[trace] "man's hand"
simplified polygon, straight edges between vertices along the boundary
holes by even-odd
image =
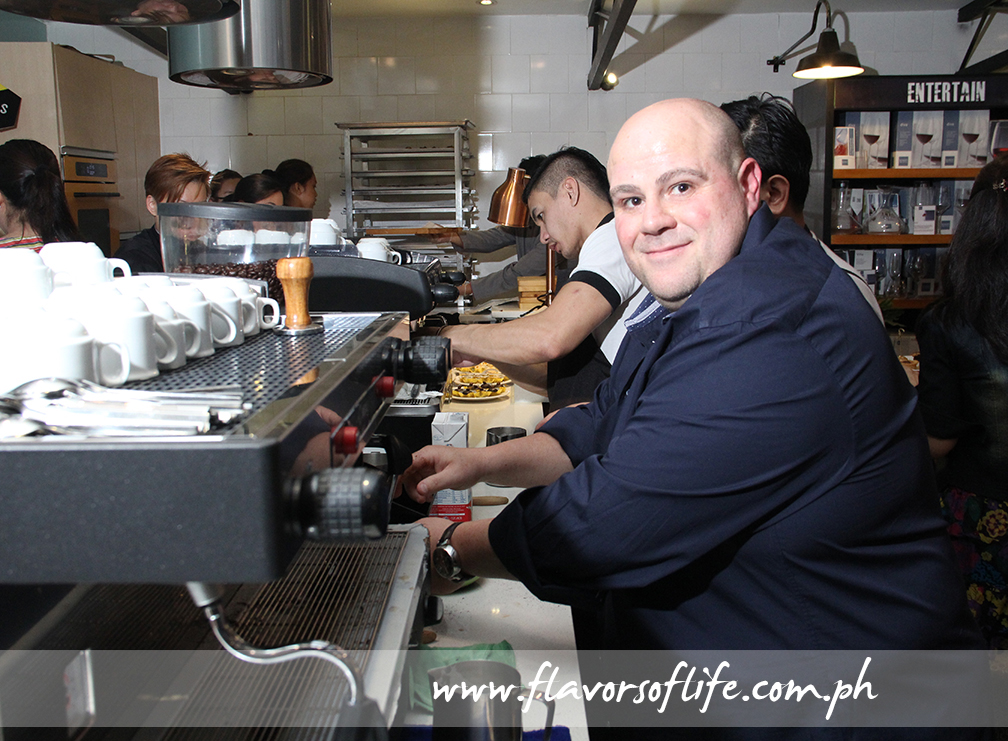
[[[446,228],[442,231],[434,231],[428,232],[428,236],[431,241],[436,244],[441,244],[450,243],[455,249],[460,249],[463,245],[460,233],[458,229],[450,229]]]
[[[476,484],[480,479],[481,468],[477,463],[483,451],[479,449],[457,448],[438,446],[427,446],[414,454],[412,464],[399,478],[408,495],[417,502],[428,502],[432,500],[435,493],[442,489],[466,489]]]
[[[453,341],[452,348],[452,367],[465,367],[480,364],[485,359],[472,355],[468,355],[456,350],[456,345]],[[450,341],[453,336],[457,336],[461,332],[465,332],[469,327],[462,325],[448,325],[441,330],[437,335],[448,338]]]

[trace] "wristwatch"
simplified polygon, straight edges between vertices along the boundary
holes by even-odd
[[[471,576],[464,572],[459,564],[458,551],[450,544],[450,539],[454,531],[461,523],[455,522],[444,531],[432,555],[433,566],[437,574],[443,578],[453,583],[457,583],[469,578]]]

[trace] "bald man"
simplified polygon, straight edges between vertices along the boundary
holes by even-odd
[[[777,221],[760,199],[760,167],[742,149],[739,133],[726,114],[704,101],[672,100],[649,106],[628,120],[613,143],[608,165],[617,234],[628,265],[651,293],[627,324],[627,335],[611,373],[591,404],[562,410],[532,436],[483,449],[424,448],[403,477],[411,495],[425,500],[440,488],[465,488],[481,480],[529,488],[493,520],[456,524],[426,519],[441,591],[473,574],[518,578],[541,598],[585,606],[597,598],[603,649],[942,649],[981,646],[942,526],[925,437],[913,393],[879,322],[851,282],[808,234],[789,219]]]

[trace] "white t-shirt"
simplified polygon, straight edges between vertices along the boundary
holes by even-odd
[[[571,272],[568,282],[577,281],[585,282],[598,290],[614,308],[613,313],[593,331],[593,336],[611,365],[614,360],[626,331],[624,320],[628,318],[647,294],[641,283],[628,267],[617,239],[614,221],[611,219],[596,229],[586,240],[581,249],[575,270]]]

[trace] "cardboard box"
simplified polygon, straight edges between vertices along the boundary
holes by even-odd
[[[893,140],[892,167],[898,169],[910,168],[914,138],[913,133],[913,125],[914,111],[897,111],[893,125],[892,142]]]
[[[856,153],[856,167],[863,169],[883,169],[888,167],[889,159],[889,112],[865,111],[861,112],[857,111],[845,113],[845,125],[854,127],[855,131]]]
[[[834,169],[852,169],[856,167],[856,147],[855,130],[853,126],[835,126],[833,150],[834,156]]]
[[[437,412],[431,425],[432,444],[450,447],[468,447],[468,412]],[[456,521],[470,521],[472,517],[472,489],[459,490],[445,489],[437,492],[432,500],[430,515]]]
[[[942,158],[942,141],[944,116],[942,111],[914,111],[912,126],[913,133],[911,161],[911,167],[918,168],[936,168],[941,166]]]
[[[959,167],[981,167],[989,160],[989,145],[988,141],[989,131],[989,110],[965,110],[960,112],[959,131],[959,142],[957,160]]]
[[[448,447],[468,447],[468,412],[437,412],[432,423],[431,433],[432,445],[440,445]]]
[[[960,112],[956,110],[949,110],[944,112],[943,117],[942,140],[942,158],[941,167],[946,168],[954,168],[958,166],[959,121],[960,117]]]

